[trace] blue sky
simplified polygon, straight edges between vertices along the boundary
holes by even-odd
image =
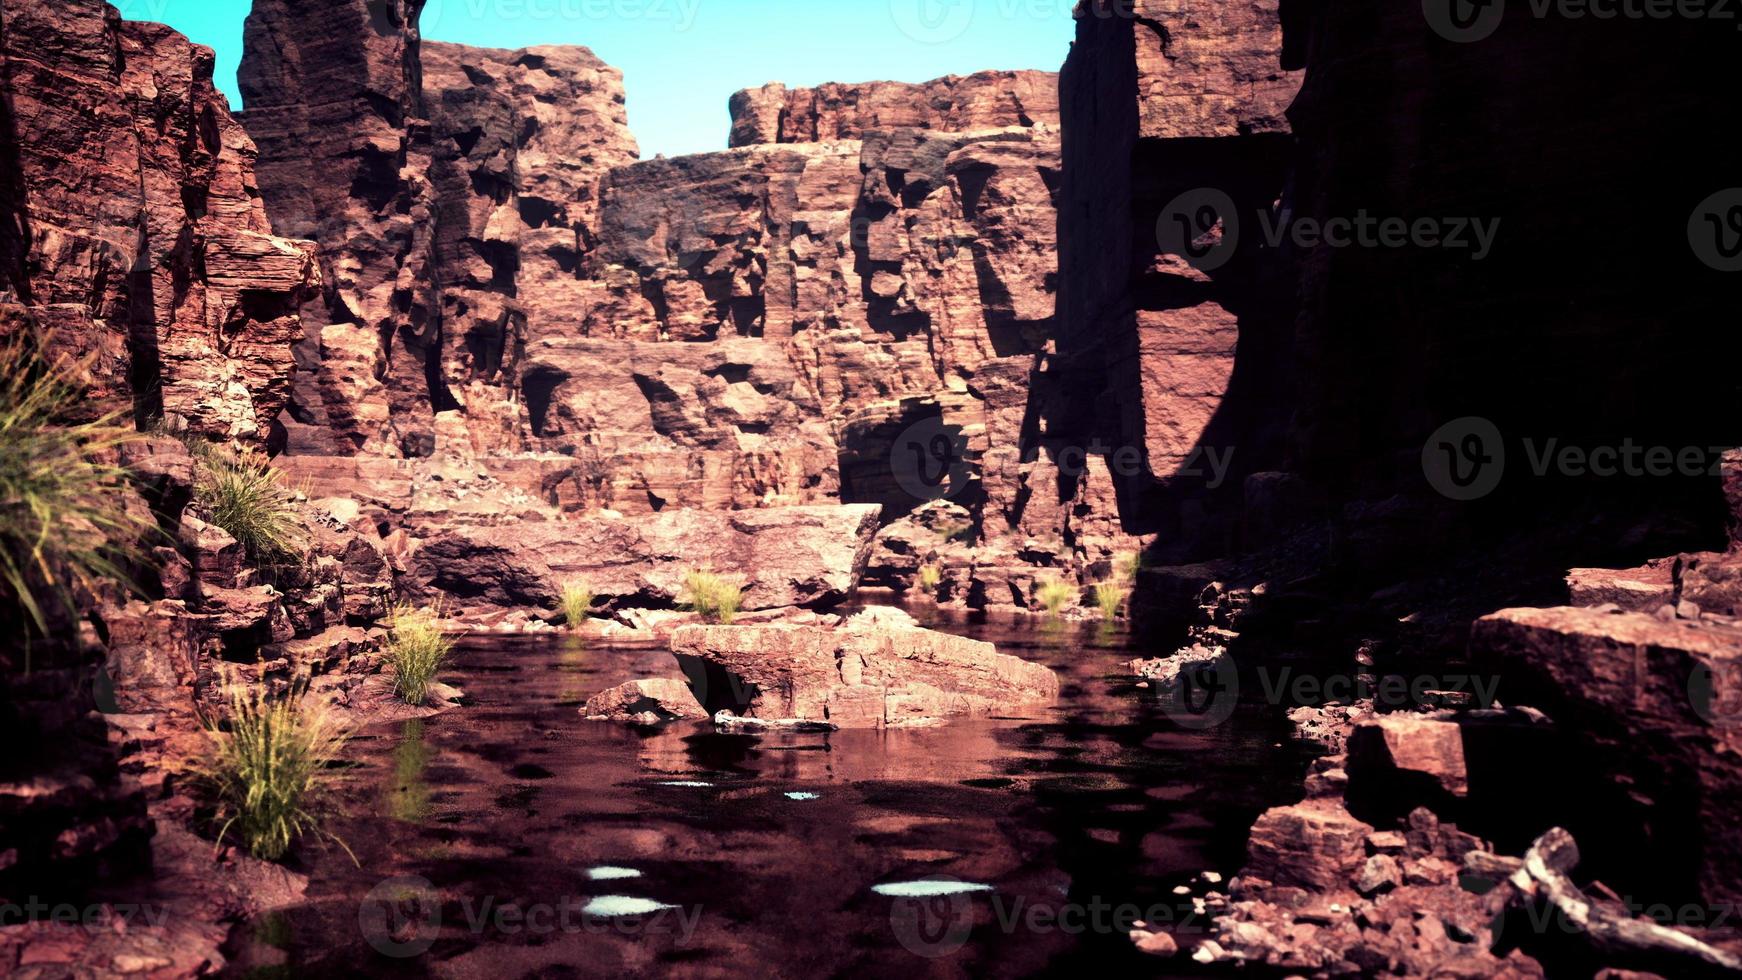
[[[1071,0],[431,0],[423,20],[426,38],[507,48],[550,43],[582,43],[625,72],[630,123],[646,157],[723,149],[729,124],[726,105],[731,92],[775,80],[801,87],[827,81],[920,80],[987,69],[1059,69],[1074,33]],[[218,85],[239,105],[234,73],[241,57],[242,25],[252,0],[111,0],[131,19],[160,21],[217,50]]]

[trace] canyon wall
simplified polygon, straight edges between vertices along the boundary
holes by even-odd
[[[1291,0],[1177,11],[1161,3],[1087,5],[1063,80],[1065,202],[1061,209],[1061,350],[1082,396],[1065,408],[1079,420],[1117,419],[1122,441],[1143,447],[1149,471],[1121,484],[1122,514],[1131,530],[1159,533],[1171,558],[1196,559],[1266,545],[1276,520],[1349,519],[1350,557],[1376,572],[1437,561],[1494,531],[1561,522],[1570,511],[1606,513],[1634,557],[1710,540],[1722,507],[1709,476],[1596,480],[1535,471],[1544,446],[1698,448],[1735,444],[1735,332],[1714,329],[1729,296],[1724,274],[1701,263],[1689,244],[1689,226],[1707,197],[1733,184],[1734,152],[1714,145],[1712,120],[1728,118],[1713,94],[1732,39],[1710,21],[1654,18],[1614,24],[1512,12],[1490,38],[1462,44],[1437,35],[1419,11]],[[1424,474],[1423,451],[1437,430],[1467,416],[1491,422],[1507,471],[1496,492],[1469,506],[1446,499]],[[1430,240],[1332,242],[1317,230],[1365,218],[1433,228]],[[1597,557],[1609,543],[1565,541],[1542,553],[1544,568]],[[1208,453],[1233,454],[1231,476],[1212,494],[1199,476]],[[1631,245],[1616,250],[1607,238],[1624,225]],[[1697,161],[1672,175],[1661,159]],[[1626,81],[1598,65],[1629,63]],[[1671,378],[1678,396],[1658,397]]]
[[[1149,471],[1119,481],[1124,525],[1159,537],[1143,579],[1138,604],[1193,612],[1208,585],[1211,626],[1247,665],[1301,645],[1384,678],[1429,676],[1453,662],[1498,672],[1515,702],[1545,710],[1591,762],[1576,791],[1605,805],[1505,800],[1495,809],[1571,827],[1614,888],[1719,903],[1733,901],[1741,830],[1735,815],[1737,625],[1734,493],[1726,504],[1718,454],[1742,440],[1736,371],[1742,336],[1724,326],[1737,293],[1725,259],[1733,251],[1738,151],[1726,137],[1738,113],[1723,77],[1742,39],[1722,17],[1581,18],[1496,4],[1477,38],[1431,22],[1420,5],[1302,0],[1179,7],[1141,0],[1133,8],[1087,3],[1061,84],[1065,163],[1060,228],[1061,428],[1116,427],[1118,439],[1141,447]],[[1310,808],[1342,796],[1342,757],[1315,766]],[[1225,486],[1207,486],[1195,462],[1213,449],[1237,454]],[[1402,236],[1333,239],[1318,230],[1392,220]],[[1288,943],[1237,943],[1240,957],[1295,956]],[[1450,711],[1455,744],[1479,744],[1478,721]],[[1254,871],[1262,878],[1275,825],[1267,818],[1254,841]],[[1476,479],[1457,481],[1434,462],[1449,449]],[[1634,462],[1617,474],[1587,464],[1632,448]],[[1301,844],[1304,864],[1335,863],[1321,841]],[[1495,811],[1469,805],[1463,816],[1502,825]]]
[[[734,149],[640,163],[624,121],[621,76],[580,47],[495,51],[421,41],[413,5],[385,8],[355,0],[321,0],[312,12],[263,1],[249,18],[244,120],[262,144],[264,194],[279,229],[320,240],[328,287],[304,345],[284,441],[288,460],[343,457],[463,457],[569,514],[608,510],[635,518],[673,509],[741,509],[832,503],[880,504],[895,539],[877,563],[889,585],[911,583],[922,557],[951,542],[982,541],[977,557],[954,555],[956,595],[983,604],[1027,604],[1040,567],[1075,570],[1136,546],[1113,526],[1110,482],[1097,462],[1061,471],[1043,424],[1057,292],[1055,195],[1060,183],[1055,75],[999,72],[932,81],[748,90],[732,98]]]
[[[161,25],[127,22],[101,0],[50,3],[5,1],[0,11],[0,329],[40,337],[86,390],[78,412],[87,419],[111,412],[191,438],[261,445],[290,396],[291,346],[302,331],[298,308],[319,283],[312,243],[272,236],[255,182],[255,147],[212,84],[213,53]],[[26,635],[20,616],[0,643],[0,732],[15,747],[0,768],[0,898],[69,894],[93,876],[120,875],[142,863],[152,830],[146,816],[147,793],[122,768],[113,735],[96,708],[117,709],[110,674],[184,680],[193,656],[179,645],[206,626],[184,606],[151,613],[100,589],[81,597],[91,626],[72,649]],[[123,462],[135,468],[138,487],[115,487],[137,513],[155,513],[164,534],[139,544],[141,552],[177,556],[179,515],[191,492],[192,463],[179,441],[156,437],[125,448]],[[128,697],[174,696],[143,682]],[[146,588],[158,589],[156,568],[140,575]],[[191,688],[178,688],[183,707],[191,708]]]
[[[587,296],[576,267],[586,248],[597,180],[606,170],[638,155],[626,125],[621,75],[579,47],[492,51],[422,42],[416,28],[421,2],[387,4],[324,0],[314,3],[257,3],[248,20],[240,80],[247,108],[241,119],[262,146],[261,184],[276,227],[319,240],[327,290],[312,312],[284,442],[293,454],[427,456],[445,439],[451,450],[480,453],[524,446],[524,418],[517,408],[519,360],[529,340],[529,323],[571,322]],[[438,433],[438,422],[462,416],[467,422]]]
[[[255,147],[212,84],[213,53],[160,25],[123,21],[111,7],[91,0],[64,4],[9,2],[4,7],[5,107],[0,132],[5,151],[0,242],[0,317],[38,321],[73,349],[103,356],[102,381],[141,419],[163,416],[169,425],[217,438],[259,442],[288,399],[289,340],[300,331],[299,306],[316,280],[311,244],[272,236],[254,180]]]
[[[1244,214],[1274,213],[1288,177],[1293,142],[1285,112],[1300,84],[1300,74],[1281,67],[1282,29],[1275,2],[1194,5],[1190,13],[1164,2],[1089,3],[1078,20],[1078,38],[1061,78],[1065,180],[1060,226],[1060,352],[1073,400],[1059,408],[1061,426],[1092,434],[1101,444],[1141,456],[1144,465],[1118,467],[1121,509],[1128,528],[1159,533],[1176,554],[1200,541],[1211,550],[1228,546],[1226,536],[1193,501],[1247,471],[1259,453],[1227,403],[1244,393],[1263,398],[1272,378],[1260,369],[1269,324],[1285,317],[1293,298],[1255,235],[1226,240],[1213,222],[1170,249],[1174,218],[1198,219],[1197,208],[1212,204]],[[1213,249],[1211,263],[1189,253],[1191,244]],[[1163,214],[1177,200],[1178,215]]]

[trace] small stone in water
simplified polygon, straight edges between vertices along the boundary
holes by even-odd
[[[1165,933],[1134,932],[1130,935],[1139,951],[1146,954],[1165,958],[1177,955],[1178,949],[1176,941],[1169,935]]]
[[[1192,956],[1193,961],[1203,965],[1210,965],[1224,958],[1225,953],[1219,945],[1213,941],[1206,941],[1197,947]]]
[[[679,781],[666,781],[658,783],[658,785],[670,787],[691,788],[710,788],[714,785],[708,782],[698,781]]]
[[[820,799],[819,794],[808,792],[789,792],[784,795],[789,799],[795,801],[808,801]]]
[[[618,880],[628,879],[641,877],[642,873],[637,869],[609,866],[593,867],[587,871],[588,878],[595,881]]]

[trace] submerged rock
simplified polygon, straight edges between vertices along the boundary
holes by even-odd
[[[686,627],[675,632],[671,649],[682,658],[704,704],[750,719],[787,719],[829,723],[848,728],[872,728],[924,724],[945,717],[978,716],[1047,704],[1058,697],[1059,679],[1049,668],[997,652],[992,644],[924,629],[899,610],[878,608],[862,613],[836,628],[784,624],[738,627]]]
[[[839,726],[832,723],[797,719],[763,719],[738,716],[728,711],[720,711],[713,719],[717,728],[725,732],[779,730],[800,733],[825,733],[839,730]]]
[[[1192,670],[1215,667],[1228,656],[1227,650],[1219,647],[1209,647],[1200,644],[1184,649],[1169,657],[1133,660],[1127,666],[1132,674],[1166,686],[1177,683],[1182,674]]]

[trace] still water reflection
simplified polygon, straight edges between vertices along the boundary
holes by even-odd
[[[674,659],[661,646],[474,637],[460,648],[451,676],[470,696],[464,709],[364,732],[352,750],[361,763],[346,789],[350,812],[335,828],[361,859],[358,869],[338,850],[308,854],[309,901],[257,925],[253,947],[238,951],[236,973],[473,977],[671,975],[714,977],[859,975],[1018,976],[1106,969],[1156,976],[1160,963],[1133,955],[1122,931],[1131,915],[1190,917],[1171,890],[1201,870],[1238,871],[1246,829],[1264,807],[1296,797],[1304,763],[1273,710],[1243,704],[1225,724],[1199,731],[1178,728],[1121,667],[1138,654],[1122,635],[1086,629],[946,620],[935,624],[1057,668],[1064,683],[1060,703],[1016,715],[899,732],[716,734],[704,723],[653,730],[582,721],[577,710],[589,695],[637,677],[679,676]]]

